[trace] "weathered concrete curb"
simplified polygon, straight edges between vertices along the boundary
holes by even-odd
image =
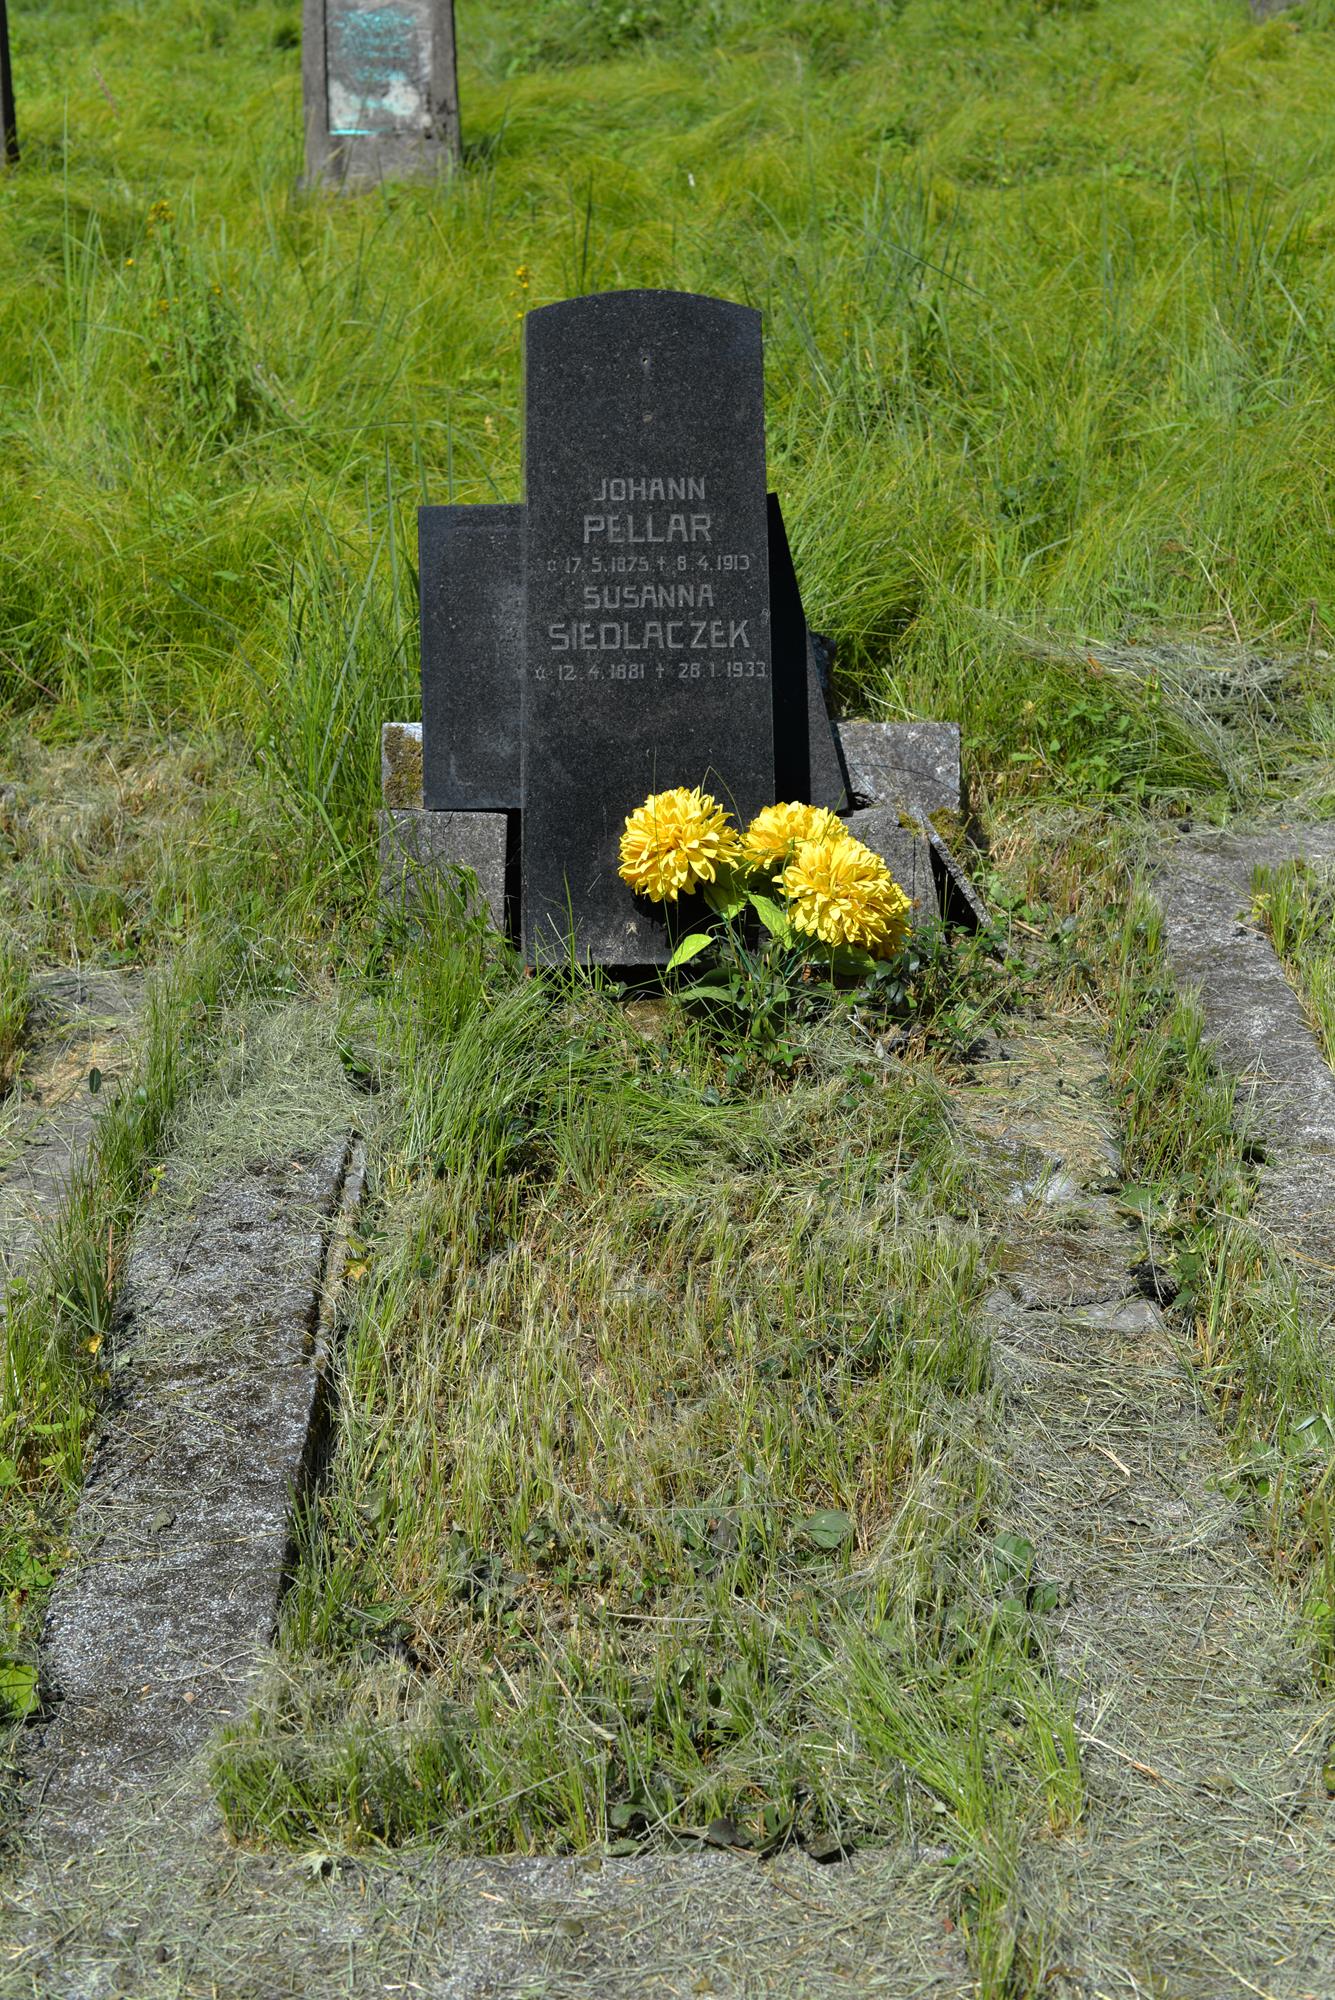
[[[131,1250],[122,1299],[127,1332],[117,1344],[116,1365],[124,1384],[107,1413],[76,1515],[72,1557],[53,1594],[40,1651],[43,1716],[28,1764],[34,1784],[29,1832],[46,1851],[94,1840],[134,1815],[134,1799],[177,1779],[220,1724],[242,1712],[263,1648],[272,1637],[288,1562],[294,1499],[304,1487],[323,1420],[335,1287],[341,1275],[348,1229],[362,1197],[365,1168],[361,1140],[344,1136],[317,1157],[261,1166],[210,1191],[206,1204],[182,1215],[161,1198]],[[198,1806],[206,1821],[213,1811],[202,1788]]]
[[[1198,994],[1207,1032],[1224,1068],[1239,1079],[1238,1098],[1268,1153],[1257,1204],[1257,1218],[1306,1259],[1320,1261],[1335,1271],[1335,1080],[1266,934],[1250,914],[1252,871],[1259,865],[1279,865],[1292,859],[1335,860],[1335,825],[1281,828],[1256,835],[1214,834],[1184,838],[1162,864],[1155,887],[1164,915],[1164,941],[1174,980],[1183,992]]]

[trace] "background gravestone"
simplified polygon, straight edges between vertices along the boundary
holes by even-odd
[[[6,0],[0,0],[0,134],[2,138],[4,160],[8,163],[17,163],[19,156],[16,113],[13,88],[9,41]]]
[[[453,0],[304,0],[302,69],[306,140],[306,181],[364,181],[435,172],[459,161],[460,141]]]
[[[775,796],[761,322],[752,308],[691,294],[636,291],[577,299],[533,311],[525,321],[527,595],[524,656],[522,864],[525,948],[530,957],[564,956],[572,922],[579,956],[616,966],[662,962],[669,948],[663,910],[634,900],[616,873],[623,819],[652,791],[703,784],[745,820]]]
[[[523,508],[516,505],[425,506],[419,509],[419,559],[423,717],[423,804],[431,810],[514,810],[520,806],[520,710],[523,633]]]

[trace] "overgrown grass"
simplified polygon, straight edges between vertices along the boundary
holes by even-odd
[[[559,1849],[700,1836],[828,1850],[947,1823],[969,1857],[961,1904],[994,1954],[1023,1834],[1037,1820],[1061,1826],[1080,1812],[1078,1767],[1065,1696],[1049,1677],[1042,1632],[990,1537],[988,1347],[974,1308],[985,1275],[978,1192],[930,1064],[886,1070],[845,1020],[814,1029],[800,1081],[727,1090],[722,1053],[677,1009],[640,1002],[647,1028],[598,993],[482,973],[475,947],[413,937],[387,971],[382,1021],[400,1096],[378,1170],[383,1191],[345,1340],[332,1479],[307,1524],[269,1697],[219,1753],[219,1794],[238,1833],[290,1842],[433,1840],[460,1852]]]
[[[16,1075],[31,1006],[31,968],[28,954],[16,936],[7,930],[0,930],[0,1099],[10,1087]]]
[[[1329,1062],[1335,1065],[1335,869],[1296,861],[1282,868],[1258,870],[1254,886],[1256,904]]]
[[[729,1078],[689,1023],[531,982],[456,918],[418,932],[381,923],[371,897],[378,722],[416,713],[415,503],[519,496],[521,312],[578,290],[679,285],[752,301],[766,313],[769,448],[813,622],[838,637],[840,699],[865,713],[958,718],[1011,929],[1011,993],[1109,1003],[1134,1158],[1256,1515],[1334,1660],[1322,1373],[1300,1301],[1244,1221],[1250,1166],[1192,1020],[1156,985],[1150,921],[1137,912],[1119,950],[1079,913],[1123,895],[1133,841],[1110,817],[1333,804],[1335,557],[1325,480],[1335,430],[1330,369],[1335,19],[1316,3],[1259,27],[1236,1],[694,0],[679,6],[459,0],[468,166],[450,185],[299,198],[298,15],[289,2],[65,1],[12,19],[25,164],[0,180],[0,562],[0,849],[18,966],[77,959],[188,967],[156,1029],[143,1089],[113,1113],[48,1262],[13,1308],[1,1407],[6,1581],[21,1669],[82,1465],[120,1252],[138,1191],[226,998],[374,1002],[385,1105],[378,1218],[348,1331],[333,1482],[308,1520],[281,1643],[288,1680],[222,1753],[221,1793],[237,1828],[284,1839],[419,1839],[488,1850],[688,1836],[720,1820],[756,1844],[948,1833],[978,1966],[997,1993],[1016,1988],[1010,1896],[1024,1833],[1079,1815],[1078,1765],[1041,1629],[991,1540],[987,1353],[973,1322],[988,1194],[970,1182],[931,1063],[869,1071],[849,1025],[815,1043],[794,1088]],[[950,1000],[957,1039],[986,1024],[991,996],[962,987]]]
[[[468,169],[448,188],[401,187],[349,201],[294,198],[299,132],[294,14],[270,0],[204,16],[153,0],[109,13],[77,1],[20,16],[14,38],[27,156],[1,188],[0,420],[12,469],[0,513],[9,607],[0,687],[47,732],[222,726],[269,739],[310,813],[329,785],[354,787],[362,830],[371,796],[362,724],[413,702],[412,503],[515,496],[519,480],[519,314],[578,289],[671,284],[752,300],[767,316],[770,453],[814,622],[838,635],[843,696],[878,712],[955,714],[986,785],[1170,802],[1203,792],[1219,803],[1265,795],[1281,748],[1302,752],[1319,793],[1332,739],[1327,669],[1335,588],[1321,468],[1330,454],[1330,163],[1313,137],[1335,82],[1335,30],[1314,7],[1257,27],[1234,0],[1115,0],[1080,8],[986,0],[614,7],[460,5]],[[333,674],[350,637],[357,670],[342,681],[353,764],[270,725],[306,674]],[[1110,665],[1088,641],[1140,641],[1168,630],[1201,647],[1191,671],[1125,652]],[[349,579],[332,647],[310,625],[331,607],[311,568],[312,523],[328,570]],[[1222,703],[1239,726],[1201,732],[1199,714]],[[1258,645],[1273,664],[1263,701],[1251,699]]]

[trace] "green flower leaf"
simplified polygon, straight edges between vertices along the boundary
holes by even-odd
[[[756,912],[765,928],[777,939],[785,943],[793,943],[795,934],[791,920],[781,906],[772,898],[755,891],[750,891],[747,899]]]
[[[672,971],[698,957],[713,941],[708,932],[696,932],[687,935],[679,941],[671,955],[666,970]]]
[[[746,879],[738,869],[731,867],[719,868],[715,881],[704,885],[702,892],[704,900],[715,913],[724,918],[730,920],[740,914],[747,900]]]

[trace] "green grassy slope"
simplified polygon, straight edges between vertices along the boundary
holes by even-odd
[[[1134,662],[1091,673],[1079,642],[1041,665],[1015,650],[1011,628],[1055,630],[1072,643],[1166,626],[1311,652],[1335,620],[1329,485],[1335,148],[1324,113],[1335,91],[1335,32],[1316,6],[1256,27],[1238,1],[908,0],[908,4],[705,0],[686,6],[460,5],[468,172],[450,189],[399,187],[353,201],[295,200],[300,128],[296,10],[146,2],[132,7],[19,5],[12,25],[26,163],[0,187],[0,426],[9,473],[0,505],[5,591],[0,694],[63,731],[257,720],[264,685],[310,726],[288,643],[297,601],[306,634],[337,650],[368,572],[375,617],[355,638],[361,686],[338,717],[363,733],[335,803],[364,826],[375,715],[413,708],[412,503],[518,494],[521,310],[581,290],[637,285],[694,287],[754,301],[767,315],[771,476],[783,495],[813,620],[839,636],[845,697],[874,711],[960,714],[985,765],[1069,789],[1164,794],[1249,780],[1196,725],[1199,690]],[[1294,669],[1279,691],[1285,728],[1319,747],[1331,718]]]

